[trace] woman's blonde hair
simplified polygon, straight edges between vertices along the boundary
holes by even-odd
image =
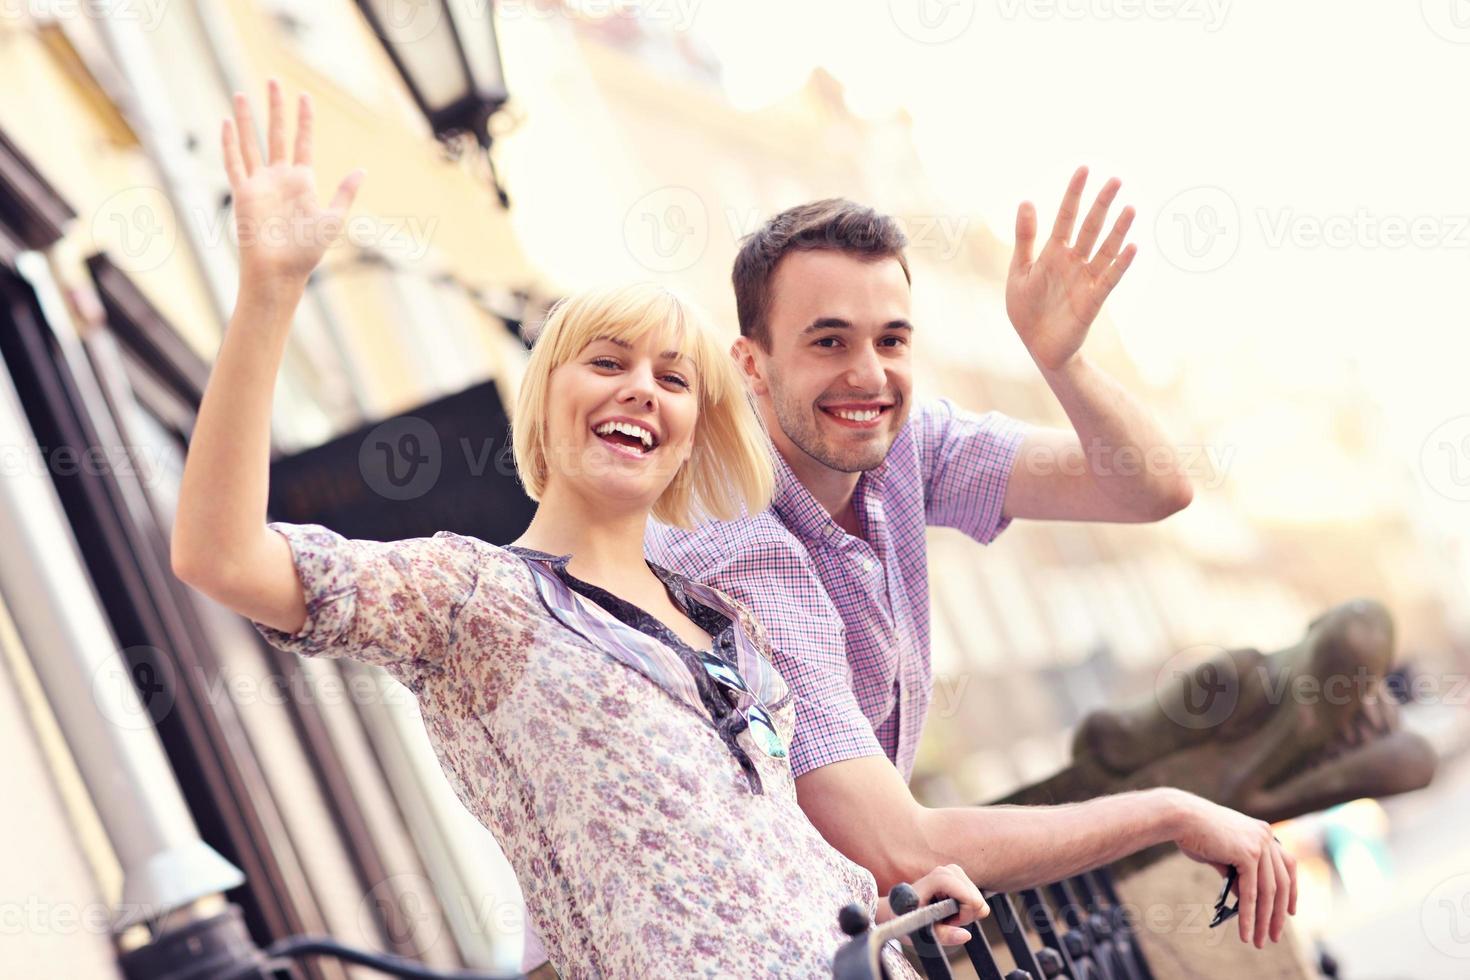
[[[689,528],[707,519],[728,520],[759,512],[769,504],[774,488],[773,448],[746,394],[744,383],[731,357],[718,346],[712,325],[698,307],[664,287],[649,282],[589,289],[564,298],[551,309],[536,339],[518,395],[512,431],[515,462],[527,494],[539,502],[549,479],[546,424],[550,373],[579,354],[592,341],[604,338],[633,343],[652,331],[665,347],[686,355],[693,362],[698,409],[691,454],[654,505],[652,515],[661,522]]]

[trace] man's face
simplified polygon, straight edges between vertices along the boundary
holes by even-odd
[[[792,251],[780,260],[774,273],[768,320],[772,348],[767,352],[746,337],[737,342],[736,355],[747,371],[776,445],[790,461],[793,448],[832,470],[848,473],[867,471],[880,465],[908,416],[911,391],[911,359],[910,288],[902,267],[896,258],[867,259],[832,250]]]

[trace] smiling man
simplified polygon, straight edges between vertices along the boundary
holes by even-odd
[[[938,863],[957,862],[983,887],[1010,890],[1056,880],[1172,840],[1194,859],[1239,870],[1240,938],[1258,945],[1277,940],[1296,899],[1295,861],[1275,843],[1266,824],[1178,790],[1163,789],[1122,794],[1069,806],[928,808],[915,801],[907,786],[931,693],[926,526],[954,527],[986,545],[1016,518],[1137,522],[1157,521],[1189,504],[1193,492],[1166,437],[1138,401],[1088,360],[1081,349],[1089,328],[1137,250],[1123,244],[1134,213],[1126,207],[1101,245],[1097,244],[1120,183],[1108,181],[1073,238],[1087,169],[1079,168],[1069,184],[1049,239],[1035,257],[1036,213],[1029,203],[1021,204],[1005,298],[1011,322],[1072,423],[1072,429],[1034,427],[994,411],[973,415],[944,400],[918,401],[912,390],[912,347],[924,333],[911,319],[911,280],[902,232],[892,219],[844,199],[819,200],[777,214],[743,242],[732,273],[741,333],[733,348],[777,452],[777,497],[764,513],[691,531],[651,527],[649,557],[723,590],[749,606],[770,637],[774,657],[799,702],[791,758],[800,804],[815,826],[840,850],[873,872],[883,890],[914,879]]]

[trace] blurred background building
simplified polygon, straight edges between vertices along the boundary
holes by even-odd
[[[520,895],[491,837],[458,806],[423,736],[410,696],[377,672],[346,662],[299,663],[263,645],[247,624],[171,579],[166,547],[185,440],[235,295],[235,249],[217,131],[236,89],[260,103],[267,76],[313,94],[318,114],[315,164],[322,189],[359,164],[369,171],[348,236],[312,278],[277,387],[274,451],[285,460],[482,384],[509,405],[526,355],[520,332],[561,292],[605,279],[656,278],[691,292],[735,336],[729,269],[740,237],[776,211],[809,198],[846,195],[898,216],[911,240],[920,388],[972,407],[1057,426],[1068,422],[1007,321],[1002,300],[1010,239],[934,181],[910,112],[855,104],[851,79],[820,66],[758,105],[732,95],[731,73],[697,5],[530,2],[449,4],[480,43],[497,44],[510,101],[489,120],[494,165],[463,139],[448,151],[359,6],[343,0],[6,4],[0,18],[0,119],[0,344],[14,393],[1,400],[9,524],[28,533],[0,553],[0,698],[13,792],[2,817],[0,968],[6,976],[117,976],[114,919],[130,870],[114,845],[67,708],[38,659],[80,646],[90,687],[65,694],[101,710],[116,737],[153,736],[200,839],[245,877],[227,888],[257,943],[311,931],[444,966],[519,963]],[[1100,705],[1150,696],[1161,664],[1191,647],[1285,647],[1326,607],[1359,595],[1380,598],[1395,616],[1403,659],[1444,684],[1409,712],[1451,762],[1463,751],[1468,690],[1451,696],[1470,665],[1466,535],[1425,506],[1426,486],[1354,358],[1327,351],[1302,370],[1264,363],[1250,344],[1174,371],[1153,369],[1104,313],[1085,350],[1152,408],[1191,461],[1195,503],[1157,526],[1018,523],[986,549],[948,531],[931,533],[935,694],[914,788],[934,804],[990,800],[1065,766],[1076,721]],[[1349,924],[1374,921],[1352,881],[1370,880],[1379,900],[1395,859],[1394,922],[1413,932],[1426,889],[1444,877],[1435,802],[1464,799],[1462,768],[1450,765],[1435,788],[1372,811],[1391,845],[1372,876],[1325,878],[1310,928],[1351,947]],[[437,4],[381,4],[385,32],[434,31]],[[485,481],[485,510],[515,508],[505,481]],[[141,708],[96,692],[128,683],[144,690]],[[63,448],[97,450],[98,465],[66,465]],[[45,629],[55,619],[96,626],[64,636]],[[322,978],[351,973],[324,960],[310,968]]]

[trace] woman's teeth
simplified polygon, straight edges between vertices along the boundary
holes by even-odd
[[[648,452],[652,450],[655,441],[650,431],[631,423],[611,421],[595,426],[593,432],[601,437],[616,433],[628,436],[638,440],[642,443],[643,451]]]

